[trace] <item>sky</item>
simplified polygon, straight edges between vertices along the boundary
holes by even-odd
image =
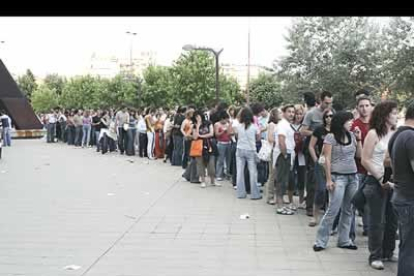
[[[177,59],[182,51],[182,46],[186,44],[216,48],[225,48],[220,57],[220,63],[247,64],[248,48],[248,30],[250,24],[251,40],[251,63],[270,67],[275,59],[286,54],[286,42],[284,38],[292,21],[292,17],[0,17],[0,42],[0,57],[6,65],[11,73],[15,75],[22,75],[29,67],[36,76],[43,77],[47,74],[52,73],[69,76],[85,74],[90,64],[91,57],[94,52],[99,56],[116,56],[120,58],[129,58],[131,39],[133,47],[133,53],[138,53],[142,51],[153,51],[157,53],[156,62],[161,65],[171,65],[173,61]],[[127,30],[138,34],[133,37],[126,34]]]

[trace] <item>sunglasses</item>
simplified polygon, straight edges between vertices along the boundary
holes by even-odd
[[[332,115],[326,115],[325,118],[332,118],[334,116]]]

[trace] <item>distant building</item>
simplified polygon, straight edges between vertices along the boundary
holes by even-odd
[[[156,52],[148,51],[142,51],[138,54],[135,54],[131,60],[127,58],[121,58],[114,56],[99,56],[94,53],[91,57],[90,67],[87,72],[92,75],[97,75],[106,78],[112,78],[118,74],[130,74],[142,76],[143,71],[150,65],[156,63]]]
[[[246,90],[247,81],[247,77],[248,65],[226,64],[221,64],[220,66],[221,72],[225,75],[233,77],[237,80],[242,90]],[[257,65],[250,65],[250,80],[257,78],[260,73],[270,72],[270,69],[263,66]]]

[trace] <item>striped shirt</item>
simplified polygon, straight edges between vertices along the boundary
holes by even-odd
[[[331,172],[338,174],[353,174],[357,173],[357,167],[355,161],[355,156],[357,148],[357,142],[355,137],[353,133],[349,132],[351,136],[351,141],[346,145],[342,145],[337,142],[332,133],[330,133],[325,137],[324,144],[332,145],[331,160]]]

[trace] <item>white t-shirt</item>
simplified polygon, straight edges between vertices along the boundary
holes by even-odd
[[[286,119],[282,118],[282,119],[278,124],[278,135],[282,135],[285,136],[286,146],[288,155],[294,153],[295,145],[294,135],[294,131],[291,127],[289,122]]]
[[[52,113],[51,112],[48,116],[48,122],[51,123],[56,123],[57,121],[56,115]]]
[[[138,132],[141,133],[146,133],[146,124],[144,118],[141,116],[140,115],[138,122]]]

